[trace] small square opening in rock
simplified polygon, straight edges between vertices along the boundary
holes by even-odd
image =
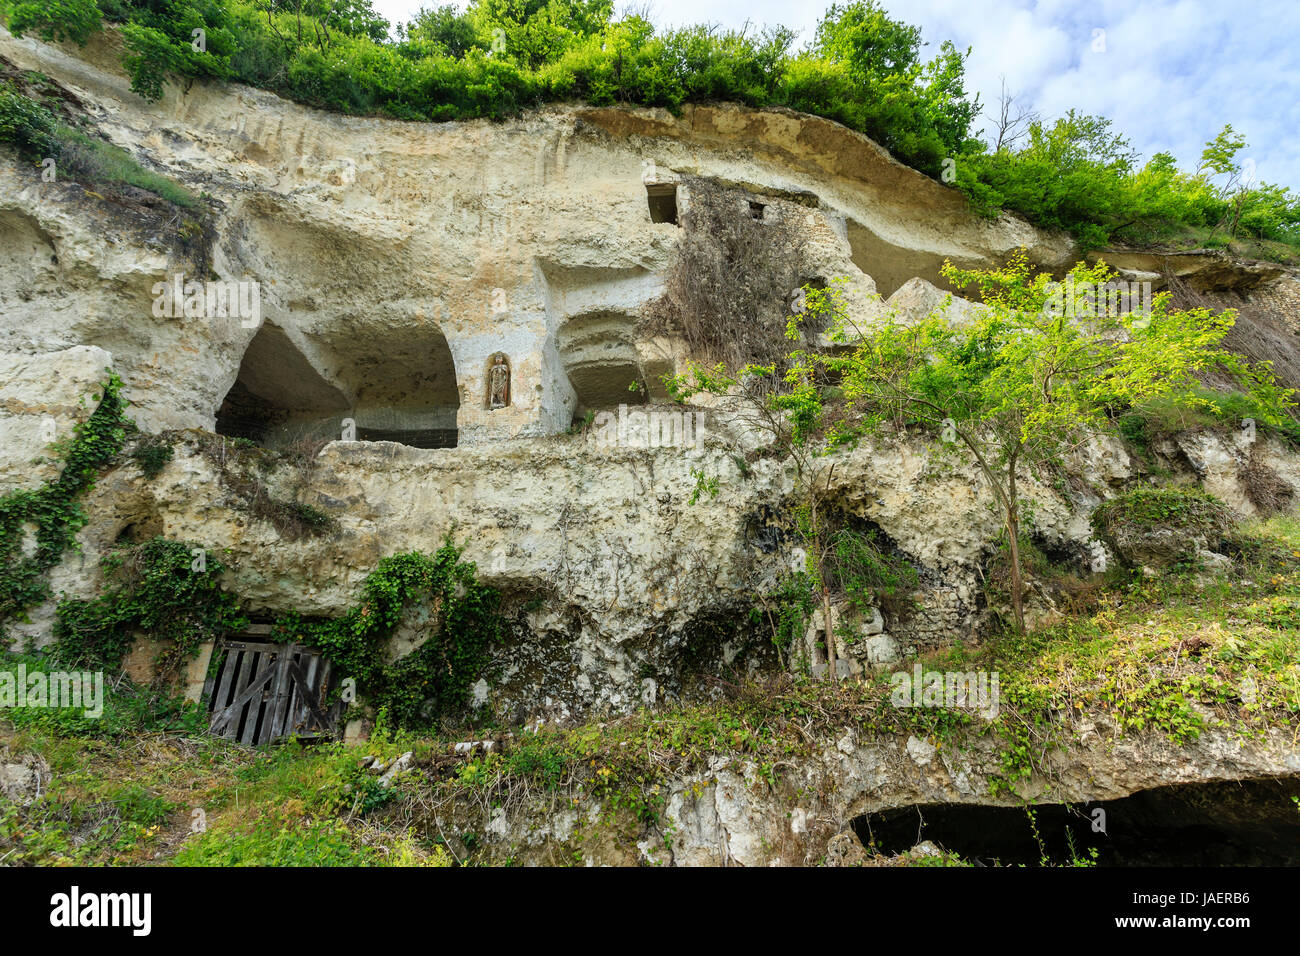
[[[677,199],[677,184],[669,183],[667,184],[647,184],[646,189],[651,221],[655,223],[665,223],[678,224]]]

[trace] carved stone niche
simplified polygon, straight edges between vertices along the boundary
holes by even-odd
[[[489,359],[485,377],[486,383],[486,392],[485,409],[494,410],[507,407],[511,404],[511,371],[508,357],[503,352],[496,352]]]

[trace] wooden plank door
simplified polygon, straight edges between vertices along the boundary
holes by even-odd
[[[220,642],[216,651],[222,656],[216,672],[209,678],[205,691],[209,699],[210,733],[251,747],[292,736],[307,739],[334,736],[341,706],[326,703],[333,675],[331,665],[318,651],[299,644],[277,644],[258,639],[268,632],[270,627]]]

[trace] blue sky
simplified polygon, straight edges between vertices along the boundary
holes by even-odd
[[[1300,189],[1300,0],[884,0],[892,16],[921,27],[924,39],[935,49],[944,38],[972,51],[967,65],[968,89],[979,93],[986,111],[995,108],[1003,75],[1010,90],[1047,119],[1073,109],[1110,118],[1145,159],[1159,150],[1173,153],[1185,169],[1195,165],[1205,142],[1229,122],[1250,144],[1238,157],[1252,161],[1257,179]],[[810,36],[827,3],[784,3],[767,0],[622,0],[616,9],[649,6],[651,19],[661,26],[706,22],[727,26],[783,24]],[[391,20],[405,20],[422,5],[421,0],[374,0],[375,8]]]

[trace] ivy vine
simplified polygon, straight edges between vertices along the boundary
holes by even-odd
[[[78,500],[92,488],[100,470],[109,464],[121,450],[133,424],[124,414],[127,403],[120,395],[121,379],[110,370],[94,413],[75,427],[71,438],[54,446],[65,462],[58,477],[35,489],[19,489],[0,496],[0,636],[6,622],[13,619],[26,620],[26,612],[47,598],[50,590],[46,575],[75,544],[75,535],[88,521]],[[23,541],[27,527],[34,527],[35,547],[32,554],[24,554]]]
[[[66,599],[59,602],[54,630],[58,656],[65,661],[119,668],[139,631],[165,643],[158,664],[158,674],[168,674],[181,661],[194,657],[202,644],[246,628],[248,622],[236,597],[222,588],[219,578],[226,569],[218,558],[195,545],[157,537],[141,544],[109,553],[102,560],[106,584],[105,591],[91,600]]]
[[[386,713],[394,727],[424,726],[469,704],[472,686],[487,668],[490,646],[504,634],[505,623],[500,611],[500,592],[478,581],[476,564],[460,560],[462,551],[448,538],[434,555],[413,551],[385,557],[365,580],[361,601],[340,618],[312,621],[292,612],[279,620],[273,632],[275,640],[300,642],[320,649],[347,676],[355,680],[358,694]],[[431,616],[428,637],[419,648],[394,663],[386,663],[382,649],[408,607],[420,601],[426,602]]]

